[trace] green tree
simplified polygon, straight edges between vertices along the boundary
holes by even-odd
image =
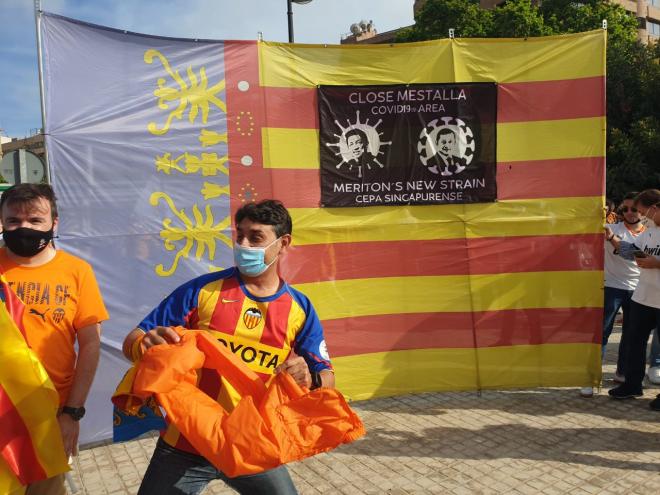
[[[543,3],[539,8],[549,26],[559,33],[580,32],[592,29],[606,19],[608,23],[607,82],[607,195],[619,201],[626,192],[654,187],[660,182],[658,174],[658,143],[660,139],[658,93],[660,82],[657,60],[657,47],[642,44],[637,41],[637,22],[635,17],[618,5],[600,0],[588,0],[578,3],[567,0],[550,0]]]
[[[416,24],[399,35],[397,41],[418,41],[448,37],[448,28],[454,28],[456,37],[526,37],[589,31],[600,27],[603,19],[608,21],[607,85],[607,195],[618,200],[628,191],[657,187],[660,181],[660,45],[643,45],[637,41],[637,22],[634,16],[618,5],[604,0],[544,0],[540,6],[532,5],[530,0],[509,0],[493,10],[480,9],[477,2],[470,0],[428,0],[416,17]]]
[[[637,19],[619,5],[601,0],[586,0],[579,2],[568,0],[549,0],[541,3],[538,9],[547,24],[555,34],[582,32],[599,28],[604,19],[608,21],[608,43],[614,43],[622,41],[635,42],[637,34]]]
[[[448,37],[449,28],[454,28],[456,37],[487,37],[492,29],[492,11],[479,8],[479,1],[467,0],[429,0],[417,14],[415,25],[398,34],[396,42],[411,42]]]
[[[489,37],[508,37],[521,38],[543,36],[555,33],[550,27],[546,26],[544,19],[536,7],[531,4],[530,0],[509,0],[500,7],[493,10],[493,20]]]
[[[660,89],[660,45],[650,46],[625,41],[611,44],[608,49],[607,102],[607,115],[608,119],[607,132],[607,192],[610,197],[620,199],[627,191],[657,188],[660,183],[660,99],[658,93]]]

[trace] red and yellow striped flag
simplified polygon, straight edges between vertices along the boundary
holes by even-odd
[[[47,373],[29,346],[22,331],[22,303],[9,288],[4,277],[0,277],[0,343],[0,410],[0,493],[6,494],[23,493],[25,485],[63,473],[69,469],[56,416],[58,405],[58,395]]]
[[[232,210],[246,201],[275,197],[289,207],[294,220],[294,249],[284,262],[284,275],[312,299],[325,326],[328,343],[342,391],[354,399],[423,391],[513,387],[594,385],[600,381],[600,342],[602,313],[603,207],[605,154],[605,30],[584,33],[532,39],[451,39],[399,45],[335,46],[240,42],[225,42],[226,89]],[[497,82],[497,199],[496,203],[354,208],[320,208],[318,85],[371,85]]]

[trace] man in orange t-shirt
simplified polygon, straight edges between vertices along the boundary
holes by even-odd
[[[101,322],[108,318],[94,274],[90,265],[83,260],[55,248],[52,242],[58,219],[55,195],[50,185],[20,184],[6,190],[0,199],[0,208],[5,247],[0,248],[0,270],[5,276],[11,288],[25,304],[24,323],[28,343],[46,369],[60,396],[58,419],[67,455],[76,454],[79,431],[79,421],[85,413],[84,404],[93,380],[99,360]],[[27,486],[27,495],[48,494],[59,495],[65,493],[63,475]],[[76,340],[78,344],[78,355],[75,350]]]

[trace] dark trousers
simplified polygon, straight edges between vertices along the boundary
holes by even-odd
[[[160,438],[159,439],[137,495],[197,495],[201,493],[211,480],[219,479],[241,494],[252,495],[296,495],[297,491],[285,466],[280,467],[257,474],[229,478],[207,461],[204,457],[185,452],[170,446]]]
[[[623,317],[621,337],[618,350],[617,367],[616,372],[621,375],[625,375],[625,365],[629,320],[630,304],[632,295],[634,291],[609,287],[604,287],[604,307],[603,328],[602,351],[602,357],[604,358],[606,347],[613,328],[614,322],[620,308],[623,312]]]
[[[644,379],[646,363],[646,349],[649,336],[652,330],[660,325],[660,309],[647,306],[631,301],[630,306],[630,319],[628,329],[626,356],[625,367],[626,387],[636,391],[641,391],[643,379]]]

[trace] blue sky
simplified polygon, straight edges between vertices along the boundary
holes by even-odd
[[[267,41],[287,41],[286,0],[42,0],[42,10],[98,24],[131,31],[166,36],[217,39],[256,39],[259,30]],[[31,129],[41,127],[33,5],[33,0],[0,0],[1,25],[0,32],[0,128],[5,136],[22,137],[30,134]],[[413,24],[413,0],[314,0],[310,5],[293,5],[295,41],[302,43],[339,43],[341,34],[348,32],[351,24],[362,19],[373,20],[378,33]]]

